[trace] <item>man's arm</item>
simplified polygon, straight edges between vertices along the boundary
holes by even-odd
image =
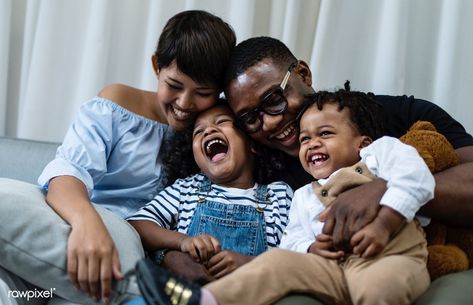
[[[405,224],[405,218],[396,211],[387,206],[382,206],[380,209],[378,214],[374,221],[370,223],[354,234],[351,240],[353,248],[353,253],[365,258],[376,256],[383,251],[386,246]]]
[[[386,187],[384,181],[376,179],[366,187],[359,187],[350,192],[348,197],[344,193],[332,203],[342,205],[344,209],[338,208],[338,214],[329,215],[334,219],[327,219],[325,230],[333,221],[333,236],[336,249],[348,252],[351,246],[345,243],[357,232],[371,222],[369,218],[374,219],[372,211],[377,208],[372,205],[379,205],[381,200],[383,206],[389,207],[403,216],[407,221],[411,221],[421,206],[433,198],[435,186],[434,178],[425,163],[414,148],[391,137],[384,137],[375,141],[370,145],[362,149],[360,153],[362,160],[371,160],[376,159],[377,163],[371,162],[371,170],[377,176],[388,181],[388,189],[383,191]],[[367,217],[362,213],[368,211]]]
[[[438,173],[434,175],[436,183],[435,193],[435,197],[419,210],[419,214],[428,216],[436,220],[452,225],[473,227],[473,145],[456,149],[461,164]]]
[[[456,149],[461,164],[438,173],[434,176],[436,183],[434,199],[430,201],[420,209],[419,214],[428,216],[439,221],[458,226],[473,226],[473,146],[468,146]],[[379,203],[386,189],[386,184],[382,179],[377,179],[372,182],[363,185],[340,194],[337,199],[333,201],[331,208],[327,216],[324,230],[324,234],[333,234],[334,244],[337,249],[347,250],[350,246],[349,240],[356,232],[374,219],[379,208]]]
[[[338,195],[336,199],[332,202],[329,210],[325,217],[320,219],[325,222],[323,229],[323,234],[332,235],[333,239],[333,243],[335,250],[340,250],[350,254],[351,250],[351,237],[363,227],[374,220],[377,215],[380,208],[380,201],[387,189],[385,180],[380,179],[376,179],[372,181],[346,191]]]

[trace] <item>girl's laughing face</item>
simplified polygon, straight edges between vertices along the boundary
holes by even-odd
[[[248,188],[254,186],[253,173],[253,160],[249,143],[249,140],[244,133],[235,126],[235,119],[233,114],[229,107],[225,105],[217,105],[201,113],[197,118],[194,126],[193,137],[193,152],[196,163],[202,171],[212,182],[229,187]]]

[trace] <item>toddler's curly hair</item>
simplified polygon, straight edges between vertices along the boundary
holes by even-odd
[[[350,121],[355,125],[360,134],[368,136],[373,140],[374,140],[380,137],[384,134],[382,120],[383,116],[382,109],[382,105],[374,99],[374,94],[370,92],[368,93],[350,90],[350,81],[347,80],[344,85],[344,88],[334,92],[324,91],[319,91],[313,94],[307,95],[304,100],[304,105],[298,116],[299,121],[303,114],[310,106],[315,105],[320,111],[326,103],[337,103],[339,112],[346,107],[350,110]]]

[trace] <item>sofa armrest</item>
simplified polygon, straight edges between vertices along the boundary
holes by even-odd
[[[37,183],[37,179],[46,164],[54,158],[56,150],[60,143],[44,142],[14,138],[0,137],[0,177],[16,179],[35,184]]]

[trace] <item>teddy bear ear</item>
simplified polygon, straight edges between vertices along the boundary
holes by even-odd
[[[418,121],[412,125],[410,129],[411,130],[422,130],[437,131],[435,127],[431,122],[425,121]]]

